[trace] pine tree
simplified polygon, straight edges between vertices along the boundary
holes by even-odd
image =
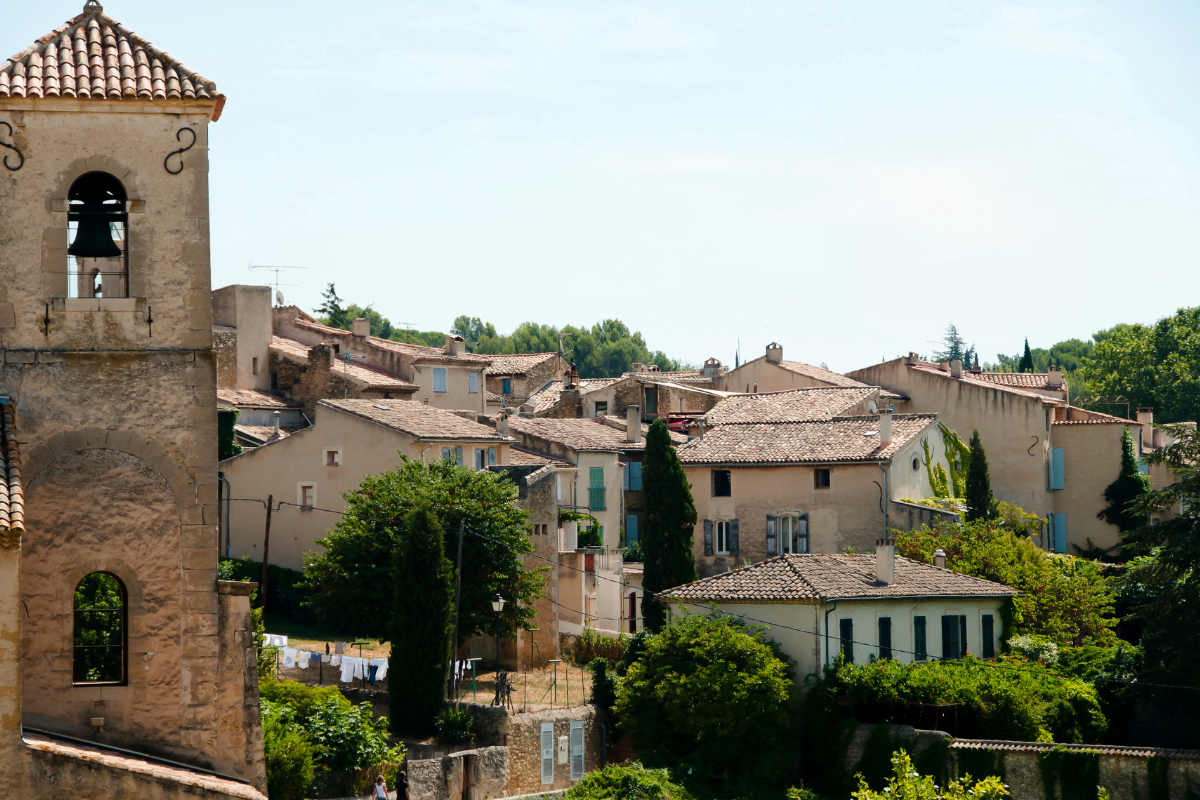
[[[437,517],[428,506],[419,506],[405,516],[400,540],[392,556],[393,581],[395,586],[391,656],[389,660],[389,685],[403,689],[390,692],[390,720],[393,733],[430,730],[444,700],[450,648],[453,602],[453,565],[445,556],[444,531]]]
[[[331,327],[350,330],[351,322],[347,310],[342,304],[342,300],[336,293],[334,283],[329,283],[326,290],[322,294],[325,302],[315,310],[324,315],[324,322]]]
[[[1027,337],[1024,344],[1024,352],[1020,359],[1017,370],[1020,373],[1032,373],[1034,370],[1034,363],[1032,354],[1028,342]]]
[[[995,503],[990,485],[990,475],[986,455],[978,431],[974,429],[969,444],[969,458],[966,477],[965,496],[967,503],[966,520],[971,521],[992,519],[996,516]]]
[[[697,574],[693,549],[694,528],[698,517],[683,467],[672,445],[666,423],[661,419],[653,422],[648,431],[642,470],[645,514],[645,529],[642,536],[644,563],[642,608],[647,628],[657,632],[665,625],[665,608],[653,597],[657,592],[697,580]]]
[[[1131,505],[1136,499],[1150,490],[1149,477],[1140,472],[1134,450],[1133,440],[1126,426],[1121,439],[1122,455],[1120,472],[1116,480],[1105,489],[1104,498],[1110,505],[1098,513],[1097,517],[1117,526],[1121,533],[1134,530],[1145,524],[1145,514]]]

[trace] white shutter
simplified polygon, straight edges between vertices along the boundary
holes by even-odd
[[[571,766],[571,781],[579,781],[584,775],[584,721],[571,721],[570,726]]]
[[[552,785],[554,781],[554,762],[553,758],[554,742],[554,723],[542,723],[541,728],[541,785]]]
[[[479,373],[475,372],[471,372],[469,375],[469,393],[478,393],[479,389],[478,382]]]

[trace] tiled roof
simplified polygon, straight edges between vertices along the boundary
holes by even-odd
[[[878,392],[875,387],[826,387],[757,394],[732,396],[719,403],[700,419],[703,425],[774,422],[794,422],[829,419],[867,400]]]
[[[981,375],[988,373],[975,374],[964,371],[961,379],[955,379],[948,369],[945,370],[934,364],[921,363],[908,365],[908,369],[913,369],[950,380],[958,380],[963,383],[973,384],[1030,398],[1039,400],[1051,405],[1061,404],[1045,394],[1041,394],[1028,387],[1024,388],[999,382],[981,379]]]
[[[1035,389],[1066,389],[1066,382],[1064,377],[1061,386],[1051,387],[1048,382],[1049,378],[1049,373],[1028,373],[970,372],[969,375],[974,379],[999,385]]]
[[[865,385],[844,375],[830,370],[796,361],[783,360],[779,363],[783,368],[807,377],[824,382],[831,386],[852,387],[860,387]]]
[[[370,344],[379,348],[407,355],[416,363],[448,363],[489,364],[494,357],[469,353],[459,356],[448,355],[443,348],[399,342],[372,336],[367,337]],[[351,331],[325,325],[318,322],[297,318],[292,322],[296,327],[312,331],[328,337],[347,338],[352,335]]]
[[[237,433],[260,444],[267,443],[274,435],[274,425],[253,425],[235,424],[234,428]],[[285,428],[280,428],[279,440],[285,438],[295,431]]]
[[[19,445],[17,436],[16,409],[13,402],[9,401],[0,406],[0,547],[11,549],[19,544],[20,532],[24,530],[24,504]]]
[[[520,354],[509,354],[489,356],[491,364],[487,370],[487,374],[498,375],[522,375],[537,366],[556,358],[559,354],[552,352],[546,353]]]
[[[215,100],[218,105],[212,119],[219,117],[224,100],[213,82],[199,75],[106,15],[98,3],[89,2],[82,13],[0,64],[0,97],[12,97],[165,100]]]
[[[1136,426],[1141,427],[1142,423],[1134,420],[1130,420],[1099,412],[1068,406],[1067,411],[1068,416],[1079,416],[1075,419],[1059,420],[1054,421],[1052,425],[1095,425],[1102,424]]]
[[[694,383],[711,385],[714,378],[704,375],[702,371],[694,370],[688,371],[658,371],[643,373],[628,373],[656,381],[672,383]]]
[[[622,571],[627,574],[638,575],[644,574],[644,567],[643,562],[623,562]]]
[[[392,373],[354,361],[347,362],[343,360],[330,365],[330,370],[338,377],[344,376],[364,388],[379,391],[416,392],[418,386],[402,379]],[[311,346],[293,339],[275,334],[272,339],[270,349],[296,363],[308,364],[308,352]]]
[[[950,749],[971,750],[983,750],[1007,752],[1046,752],[1063,749],[1092,753],[1109,756],[1123,756],[1143,759],[1154,757],[1163,759],[1196,761],[1200,759],[1200,750],[1191,750],[1151,747],[1124,746],[1114,745],[1028,742],[1001,740],[970,740],[958,739],[949,743]]]
[[[360,417],[421,439],[436,439],[501,442],[510,440],[498,436],[495,430],[487,426],[464,418],[455,413],[408,400],[380,400],[366,399],[332,400],[328,399],[319,401],[318,406],[326,406]]]
[[[876,581],[876,554],[794,554],[780,556],[664,591],[660,594],[691,601],[819,601],[908,597],[1008,597],[1019,593],[1001,584],[961,574],[899,556],[895,556],[894,583],[882,585]]]
[[[573,419],[527,418],[513,416],[508,421],[511,429],[520,433],[563,444],[577,451],[596,450],[619,451],[644,449],[647,426],[643,425],[643,436],[639,443],[626,442],[626,430],[609,425],[598,419]],[[672,440],[679,445],[685,442],[687,437],[671,432]],[[624,419],[614,418],[623,423]]]
[[[246,390],[223,388],[217,390],[218,401],[234,406],[250,406],[266,408],[297,408],[302,405],[274,393],[255,390]]]
[[[776,464],[831,463],[888,460],[911,440],[937,421],[934,413],[893,416],[893,441],[885,446],[879,442],[879,417],[875,415],[844,417],[806,422],[718,425],[701,438],[697,438],[678,448],[679,459],[685,464]]]
[[[530,466],[554,464],[569,466],[570,462],[552,457],[535,453],[530,451],[514,447],[510,447],[509,452],[509,463],[513,465],[524,466]]]
[[[562,390],[562,380],[556,380],[549,383],[530,396],[527,402],[535,406],[535,410],[542,410],[550,407],[557,403]],[[603,378],[601,379],[580,379],[578,383],[580,392],[585,393],[610,386],[623,378]]]

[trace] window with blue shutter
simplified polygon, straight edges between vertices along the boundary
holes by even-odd
[[[878,617],[878,657],[881,659],[888,659],[892,658],[891,630],[891,617]]]
[[[1147,462],[1143,459],[1139,459],[1138,464],[1138,472],[1144,475],[1149,475],[1149,466]]]
[[[1054,448],[1051,452],[1051,490],[1060,490],[1065,488],[1064,455],[1064,448]]]
[[[602,467],[591,467],[589,471],[589,509],[593,511],[601,510],[605,510],[605,498],[604,471]]]
[[[634,491],[642,491],[642,462],[633,461],[629,463],[628,471],[629,479],[629,490]]]
[[[464,458],[463,447],[455,447],[455,463],[459,466],[463,466],[464,462],[463,458]]]
[[[469,373],[469,393],[478,393],[479,389],[479,382],[478,384],[479,375],[476,371]]]
[[[1067,553],[1067,530],[1065,518],[1065,513],[1056,513],[1052,515],[1052,530],[1054,551],[1060,553]]]
[[[846,663],[854,663],[853,623],[852,619],[841,619],[839,622],[839,638],[840,650],[844,655]]]
[[[626,546],[630,546],[638,542],[639,535],[638,532],[638,517],[635,515],[626,515]]]
[[[502,394],[507,395],[512,395],[512,382],[510,378],[502,378]]]
[[[433,374],[434,382],[433,391],[436,392],[443,393],[447,392],[446,368],[433,368]]]
[[[923,616],[915,616],[913,620],[914,634],[914,656],[916,661],[923,661],[927,660],[927,641],[926,618]]]
[[[982,641],[981,654],[983,658],[991,659],[995,657],[995,646],[994,619],[993,615],[987,614],[982,616],[981,620],[982,634]]]

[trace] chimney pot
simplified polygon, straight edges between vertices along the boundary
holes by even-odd
[[[766,360],[770,362],[778,364],[782,362],[782,346],[776,342],[773,342],[766,346]]]
[[[642,439],[641,420],[641,408],[637,405],[631,405],[627,407],[626,416],[626,426],[627,424],[626,436],[627,442],[635,444],[640,443]]]
[[[887,411],[879,414],[879,440],[881,444],[887,445],[893,442],[893,415]]]
[[[281,411],[274,411],[273,413],[274,431],[273,438],[278,438],[280,435],[280,427]]]
[[[352,331],[352,336],[360,338],[366,338],[369,334],[370,329],[369,322],[366,318],[360,317],[353,320]]]
[[[942,569],[946,568],[946,553],[940,548],[934,552],[934,566]]]
[[[961,379],[963,372],[962,360],[952,360],[950,363],[950,370],[952,377]]]
[[[1057,389],[1063,387],[1063,375],[1060,368],[1054,365],[1050,365],[1048,369],[1047,378],[1047,387]]]
[[[876,542],[876,582],[886,585],[894,585],[895,549],[894,540],[881,539]]]
[[[509,424],[507,414],[502,412],[497,419],[496,428],[497,434],[502,437],[508,437],[510,432]]]

